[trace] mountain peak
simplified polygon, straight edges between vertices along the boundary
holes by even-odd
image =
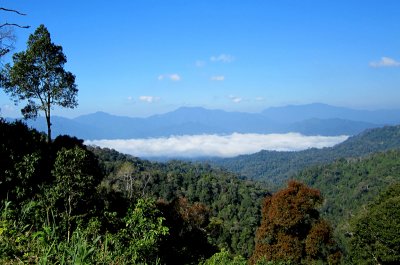
[[[97,111],[97,112],[81,115],[75,118],[76,119],[81,119],[91,117],[106,117],[115,116],[113,115],[112,115],[106,112],[101,111]]]
[[[171,112],[181,112],[186,111],[184,112],[191,111],[189,112],[197,111],[195,112],[202,111],[209,111],[209,110],[203,107],[198,107],[200,106],[196,107],[187,106],[184,106],[180,107],[174,111]]]

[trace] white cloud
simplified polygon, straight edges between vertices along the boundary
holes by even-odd
[[[1,108],[1,110],[9,112],[13,112],[15,109],[12,105],[6,104],[4,104]]]
[[[0,107],[0,116],[7,117],[14,117],[19,115],[19,113],[15,108],[13,105],[7,104],[5,104]]]
[[[231,101],[235,103],[240,103],[243,99],[241,97],[237,97],[232,95],[230,95],[228,96]]]
[[[224,81],[225,77],[221,75],[222,76],[212,76],[210,79],[213,81]]]
[[[128,101],[132,101],[133,97],[131,96],[129,96],[127,97]]]
[[[256,97],[255,100],[258,101],[263,101],[266,99],[263,97]]]
[[[139,100],[142,101],[149,103],[152,103],[159,100],[160,99],[159,97],[149,96],[141,96],[140,95]]]
[[[203,67],[207,64],[205,62],[201,60],[197,60],[195,63],[195,66],[198,67]]]
[[[387,57],[382,57],[380,61],[376,62],[371,62],[368,64],[372,67],[400,67],[400,62],[399,62],[394,59]]]
[[[235,133],[228,135],[188,135],[146,139],[110,140],[100,140],[86,141],[85,144],[103,147],[112,148],[120,152],[129,154],[140,157],[194,157],[207,156],[230,157],[236,156],[242,154],[251,154],[263,150],[292,151],[297,151],[307,149],[313,147],[318,148],[329,147],[344,141],[349,137],[345,136],[305,136],[298,133],[276,134],[246,134]]]
[[[178,81],[182,78],[177,74],[172,74],[171,76],[170,74],[170,79],[174,81]]]
[[[214,62],[218,62],[229,63],[234,61],[235,59],[232,55],[222,54],[221,54],[217,56],[212,56],[210,57],[210,61]]]
[[[181,78],[178,74],[174,73],[176,74],[163,74],[158,76],[158,80],[169,79],[172,81],[180,81],[181,79]]]

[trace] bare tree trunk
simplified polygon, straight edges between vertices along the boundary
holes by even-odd
[[[47,142],[50,143],[51,143],[51,127],[50,116],[48,116],[47,118],[46,116],[47,128],[47,132],[48,130],[47,135]]]
[[[151,178],[151,174],[145,174],[143,178],[144,182],[142,189],[142,197],[144,197],[147,184],[148,184]],[[147,180],[146,178],[147,176]]]
[[[67,242],[71,241],[70,240],[71,224],[70,222],[72,209],[71,204],[71,195],[69,195],[68,198],[68,205],[67,222]]]
[[[47,125],[48,132],[47,135],[47,142],[50,143],[51,143],[51,119],[50,121],[51,114],[50,116],[51,111],[50,102],[51,98],[50,97],[50,93],[48,93],[47,106],[47,111],[45,112]]]

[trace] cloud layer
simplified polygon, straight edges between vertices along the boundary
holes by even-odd
[[[231,95],[229,95],[228,98],[234,103],[238,103],[242,102],[243,99],[240,97],[235,96]]]
[[[224,81],[225,79],[225,77],[221,75],[219,76],[212,76],[210,79],[213,81]]]
[[[149,96],[141,96],[140,95],[139,100],[144,102],[151,103],[158,101],[160,99],[159,97]]]
[[[217,56],[211,56],[210,59],[211,62],[219,62],[228,63],[233,62],[235,58],[231,55],[227,54],[221,54]]]
[[[180,81],[181,79],[180,75],[179,75],[175,73],[176,74],[163,74],[158,76],[158,80],[161,80],[168,79],[172,81]]]
[[[302,150],[314,147],[317,148],[330,147],[347,139],[347,136],[336,136],[332,137],[322,136],[305,136],[298,133],[276,134],[246,134],[234,133],[230,135],[192,135],[174,136],[162,138],[115,140],[96,140],[86,141],[85,144],[111,148],[123,153],[129,154],[139,157],[185,157],[189,158],[205,156],[230,157],[236,156],[242,154],[248,154],[255,153],[261,150],[294,151]]]
[[[370,65],[372,67],[400,67],[400,62],[399,62],[394,59],[387,57],[382,57],[380,61],[374,62],[370,62],[369,66]]]

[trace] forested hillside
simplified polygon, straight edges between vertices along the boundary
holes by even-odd
[[[302,171],[296,175],[296,179],[300,180],[315,188],[319,189],[324,195],[326,200],[322,211],[328,218],[336,223],[344,217],[349,218],[356,209],[370,201],[384,189],[392,184],[400,181],[400,150],[394,150],[386,152],[379,153],[363,158],[351,158],[338,160],[331,164],[312,167]]]
[[[0,6],[0,73],[1,105],[6,114],[0,112],[0,264],[81,265],[221,265],[389,265],[400,264],[400,126],[376,127],[400,123],[400,110],[359,110],[316,104],[270,108],[258,113],[245,112],[284,102],[306,102],[311,99],[362,106],[398,107],[398,73],[400,61],[391,54],[399,48],[387,38],[398,24],[400,6],[368,4],[359,9],[359,3],[321,4],[303,2],[278,4],[269,1],[247,4],[243,1],[193,1],[185,3],[130,1],[103,2],[77,4],[68,1],[14,1],[15,7]],[[166,143],[167,149],[195,146],[213,147],[213,155],[230,155],[219,150],[237,149],[238,154],[248,153],[243,148],[276,141],[257,134],[300,132],[318,137],[289,137],[297,145],[317,141],[324,146],[330,142],[320,135],[336,136],[331,141],[347,140],[333,147],[295,152],[262,151],[252,155],[206,161],[185,161],[153,162],[88,144],[88,139],[121,139],[119,145],[127,145],[128,139],[153,142],[143,148],[133,145],[132,149],[150,150],[157,158],[165,155],[160,147]],[[84,108],[65,115],[81,115],[72,119],[53,116],[62,110],[78,107],[78,81],[86,90],[80,100]],[[27,29],[38,26],[28,38],[26,50],[22,50],[14,29]],[[65,48],[53,42],[49,29],[41,21],[56,29],[56,39],[67,41]],[[64,50],[72,53],[71,67],[80,78],[66,68],[67,60]],[[18,105],[24,120],[8,119],[2,116],[18,117],[12,104]],[[366,52],[371,49],[386,51],[380,59]],[[198,105],[235,110],[231,112],[192,106]],[[198,152],[181,152],[188,159]],[[354,58],[347,68],[342,64],[349,58]],[[371,39],[394,46],[382,47]],[[140,113],[148,118],[129,118]],[[176,111],[153,115],[176,107]],[[210,142],[203,141],[210,136],[218,140]],[[98,109],[126,116],[114,116]],[[339,52],[331,47],[347,47]],[[100,30],[93,30],[93,20]],[[360,50],[358,43],[367,44]],[[186,135],[196,135],[189,141]],[[357,24],[353,22],[357,10]],[[199,154],[210,154],[199,149]]]
[[[9,123],[1,120],[0,233],[0,262],[10,264],[19,262],[52,264],[56,263],[77,264],[235,264],[244,265],[249,256],[253,264],[298,264],[314,260],[323,264],[355,261],[371,259],[371,255],[363,251],[368,244],[371,253],[383,260],[398,260],[399,219],[379,219],[379,215],[398,216],[400,189],[396,188],[400,180],[400,150],[393,150],[364,157],[341,159],[331,164],[311,167],[297,174],[297,179],[309,185],[311,190],[301,183],[289,183],[289,187],[271,196],[261,182],[241,180],[231,173],[204,164],[175,161],[160,163],[146,161],[111,150],[84,146],[81,140],[67,136],[58,137],[49,144],[45,136],[19,122]],[[387,242],[383,247],[374,239],[384,237]],[[363,233],[372,229],[378,236],[368,237]],[[265,214],[261,216],[261,203],[264,197]],[[329,223],[319,217],[320,213],[333,224],[333,231]],[[254,242],[258,243],[258,250],[254,253]],[[310,205],[307,195],[315,201]],[[254,240],[257,227],[259,237]],[[279,263],[261,263],[274,260]],[[276,200],[276,204],[268,204]]]
[[[344,142],[333,147],[320,149],[314,148],[302,151],[294,152],[263,151],[250,155],[244,155],[233,158],[221,159],[217,159],[210,161],[211,164],[216,165],[238,174],[242,177],[250,179],[262,180],[274,185],[280,185],[289,178],[294,176],[295,173],[309,166],[325,164],[332,162],[339,158],[362,157],[377,152],[400,148],[400,125],[396,126],[386,126],[381,128],[371,129],[350,138]]]
[[[393,150],[382,153],[378,153],[364,158],[357,158],[341,159],[331,164],[323,166],[318,166],[307,169],[298,174],[296,178],[321,191],[325,198],[324,203],[320,212],[336,226],[336,236],[341,239],[344,247],[348,247],[350,237],[348,236],[353,232],[349,222],[361,211],[367,209],[367,205],[373,201],[381,192],[386,190],[390,186],[400,183],[400,150]],[[396,202],[392,207],[400,207],[399,202]],[[399,236],[400,236],[398,231],[393,230]],[[386,221],[382,218],[382,222]]]
[[[254,245],[253,241],[254,233],[260,218],[260,207],[261,199],[268,193],[261,183],[237,179],[235,175],[222,170],[213,169],[208,165],[178,161],[171,161],[167,163],[158,163],[146,161],[130,156],[121,154],[113,150],[96,148],[90,148],[103,164],[106,177],[102,183],[103,188],[120,192],[126,198],[148,196],[170,202],[180,198],[184,198],[191,203],[199,202],[205,205],[209,210],[210,222],[207,228],[213,228],[211,242],[226,249],[245,256],[251,255]]]
[[[118,264],[128,264],[161,262],[165,264],[197,264],[222,249],[247,258],[253,251],[255,230],[259,224],[261,199],[269,193],[260,183],[238,180],[233,174],[204,165],[173,161],[167,164],[153,163],[124,155],[112,150],[85,147],[80,140],[66,136],[60,136],[50,143],[46,143],[46,136],[28,128],[22,122],[8,123],[1,120],[1,157],[0,199],[1,203],[0,242],[0,262],[13,263],[19,259],[25,262],[42,262],[44,259],[53,264],[65,259],[68,264],[74,264],[78,258],[88,263],[108,263],[115,258]]]

